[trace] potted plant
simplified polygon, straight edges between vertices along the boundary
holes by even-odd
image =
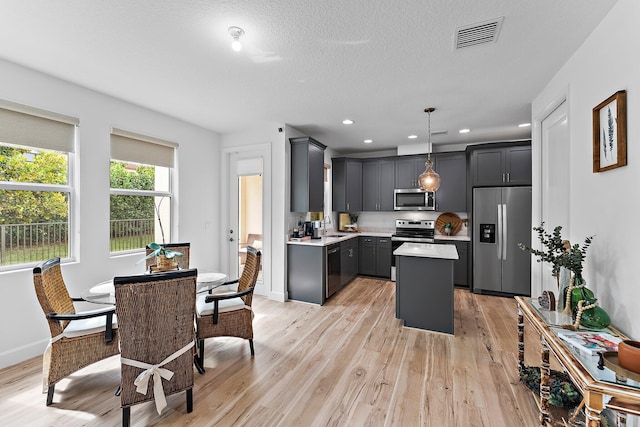
[[[451,222],[445,222],[443,225],[443,229],[446,235],[450,235],[454,227],[454,224]]]
[[[359,217],[359,214],[357,213],[349,213],[349,216],[351,223],[354,227],[352,227],[353,232],[354,231],[357,230],[357,221]]]
[[[557,278],[558,291],[560,288],[560,271],[563,264],[562,258],[566,253],[566,249],[568,245],[568,241],[562,239],[561,232],[563,226],[556,226],[551,234],[544,229],[544,221],[537,227],[533,227],[533,230],[537,232],[542,249],[536,249],[519,242],[518,247],[522,250],[527,251],[537,257],[537,262],[549,262],[552,266],[552,276]]]
[[[137,262],[140,263],[152,257],[156,256],[156,266],[158,270],[168,270],[175,269],[176,265],[173,261],[174,257],[184,255],[180,252],[165,248],[161,245],[155,242],[150,244],[146,246],[153,251]]]

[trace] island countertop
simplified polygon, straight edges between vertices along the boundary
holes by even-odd
[[[455,260],[459,259],[458,253],[455,245],[449,244],[414,243],[410,242],[406,242],[393,252],[393,256],[404,256],[429,258],[448,259]]]

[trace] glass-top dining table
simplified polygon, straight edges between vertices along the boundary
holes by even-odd
[[[113,279],[96,284],[90,288],[81,295],[84,300],[95,303],[115,305],[115,291],[113,283]],[[198,273],[196,282],[197,282],[196,292],[201,293],[208,292],[223,285],[227,279],[227,274],[216,272],[204,272],[202,273]]]

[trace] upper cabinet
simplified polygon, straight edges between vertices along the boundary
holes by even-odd
[[[291,189],[290,212],[320,212],[324,210],[324,151],[326,146],[310,137],[299,137],[297,138],[290,138],[291,150]]]
[[[332,158],[332,207],[333,211],[342,212],[357,212],[362,211],[362,160],[358,159],[344,158]]]
[[[441,177],[441,185],[435,195],[436,207],[436,211],[443,212],[466,212],[467,208],[466,198],[467,180],[467,175],[466,154],[463,152],[453,152],[451,153],[436,154],[437,166],[435,170]],[[431,156],[433,161],[434,155]]]
[[[470,158],[471,186],[508,186],[531,185],[532,181],[531,174],[532,170],[531,157],[531,148],[530,141],[526,143],[510,143],[509,145],[497,144],[493,144],[493,146],[472,146],[467,149],[471,152]]]
[[[401,189],[416,188],[418,187],[418,177],[425,169],[425,164],[427,160],[427,155],[420,155],[418,156],[405,156],[397,157],[395,161],[395,188]],[[436,164],[434,156],[432,154],[432,159],[433,165],[436,170]]]
[[[362,180],[364,184],[362,187],[362,200],[363,204],[362,211],[393,211],[394,207],[393,192],[394,188],[395,164],[394,159],[371,159],[362,161]]]

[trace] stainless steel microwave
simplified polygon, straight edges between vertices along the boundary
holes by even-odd
[[[416,188],[414,189],[394,189],[394,211],[420,211],[435,210],[435,192],[427,192]]]

